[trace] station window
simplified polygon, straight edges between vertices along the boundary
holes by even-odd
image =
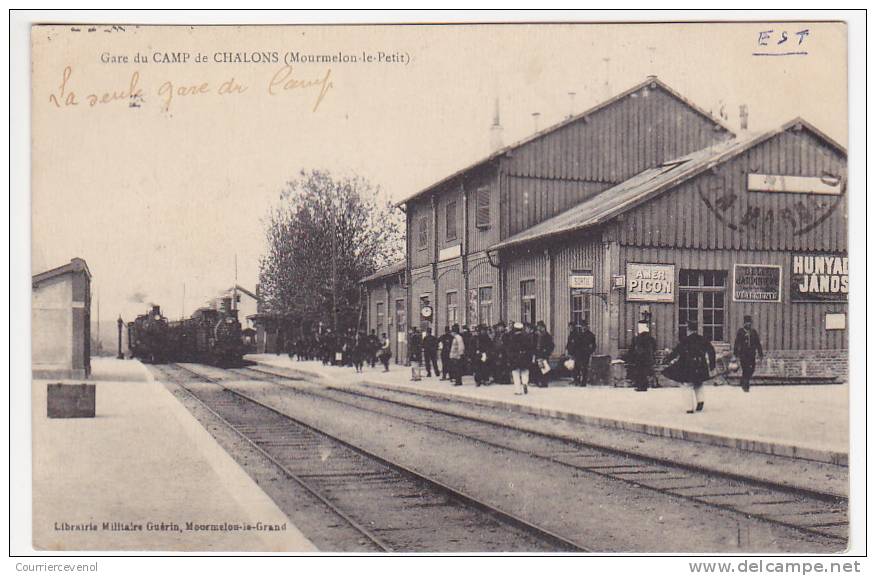
[[[520,318],[523,323],[535,324],[536,320],[536,307],[535,284],[535,279],[525,280],[520,282],[520,297],[521,311]]]
[[[493,291],[492,286],[485,286],[478,289],[478,316],[480,323],[489,326],[493,324],[492,308],[493,306]]]
[[[725,337],[726,285],[727,275],[726,271],[697,270],[679,270],[679,293],[678,324],[679,338],[686,334],[688,321],[693,320],[698,322],[701,334],[711,341],[724,341]]]
[[[406,318],[405,299],[399,299],[395,301],[396,330],[397,334],[406,334]]]
[[[458,323],[458,293],[455,291],[446,292],[446,325],[451,326],[454,324]]]
[[[477,190],[476,197],[476,204],[475,219],[476,227],[480,229],[490,228],[490,191],[488,187],[482,187]]]
[[[579,324],[589,324],[591,318],[590,295],[585,289],[577,288],[572,288],[570,291],[570,321]]]
[[[447,203],[446,210],[446,240],[455,240],[457,237],[457,217],[456,202],[452,201]]]
[[[381,336],[384,332],[385,316],[384,303],[382,302],[376,302],[376,327],[376,335]]]
[[[429,217],[423,216],[418,219],[418,249],[422,250],[426,248],[428,244],[429,231],[428,218]]]

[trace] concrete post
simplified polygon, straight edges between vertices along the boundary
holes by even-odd
[[[468,197],[467,188],[462,181],[460,184],[461,191],[463,224],[462,228],[461,251],[461,270],[463,277],[463,295],[461,299],[464,303],[464,308],[463,312],[464,324],[469,325],[471,321],[469,306],[470,302],[469,291],[468,261],[469,241],[468,227],[469,223]]]
[[[555,271],[554,253],[547,247],[544,252],[547,268],[547,280],[548,304],[549,312],[547,320],[548,326],[548,331],[556,337],[556,329],[557,331],[556,318]]]
[[[613,358],[617,358],[619,351],[619,341],[620,331],[619,320],[620,298],[621,292],[612,286],[612,275],[620,273],[619,250],[619,245],[611,230],[606,232],[603,238],[604,251],[603,258],[603,284],[607,293],[606,320],[607,329],[606,333],[607,339],[605,352]]]
[[[439,301],[438,266],[439,254],[438,225],[438,212],[436,195],[432,194],[430,198],[431,202],[432,216],[432,250],[433,254],[432,259],[431,268],[433,283],[433,297],[432,301],[433,311],[432,324],[437,335],[439,332],[439,326],[436,320]]]

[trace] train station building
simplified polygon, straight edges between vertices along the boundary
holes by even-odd
[[[368,292],[368,328],[386,332],[394,343],[396,361],[405,359],[404,334],[409,322],[442,330],[447,325],[544,320],[562,354],[569,322],[587,320],[598,340],[598,353],[618,358],[643,323],[647,323],[660,348],[672,348],[689,320],[697,320],[701,331],[720,348],[728,348],[745,315],[752,315],[768,356],[762,372],[782,377],[846,376],[848,261],[845,149],[801,118],[760,134],[737,134],[653,76],[646,81],[585,112],[503,148],[405,199],[401,204],[407,215],[406,260],[362,280]]]

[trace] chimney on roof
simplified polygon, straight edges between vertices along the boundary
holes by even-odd
[[[540,112],[533,112],[532,115],[534,123],[534,131],[537,132],[539,131],[539,122]]]
[[[570,100],[570,106],[568,116],[568,118],[572,118],[574,116],[575,108],[575,100],[576,92],[572,91],[568,92],[568,93]]]
[[[749,116],[747,104],[740,104],[739,109],[740,128],[743,132],[748,130],[748,116]]]
[[[494,111],[492,124],[490,128],[490,146],[491,152],[496,152],[504,146],[503,141],[503,129],[500,122],[499,99],[496,97],[494,104]]]

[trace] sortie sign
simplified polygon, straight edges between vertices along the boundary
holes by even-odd
[[[733,302],[781,302],[781,288],[782,270],[780,266],[771,265],[735,264],[734,269],[733,292]]]
[[[626,272],[626,280],[627,284],[626,297],[627,301],[668,302],[674,302],[675,268],[673,264],[657,264],[627,263]]]

